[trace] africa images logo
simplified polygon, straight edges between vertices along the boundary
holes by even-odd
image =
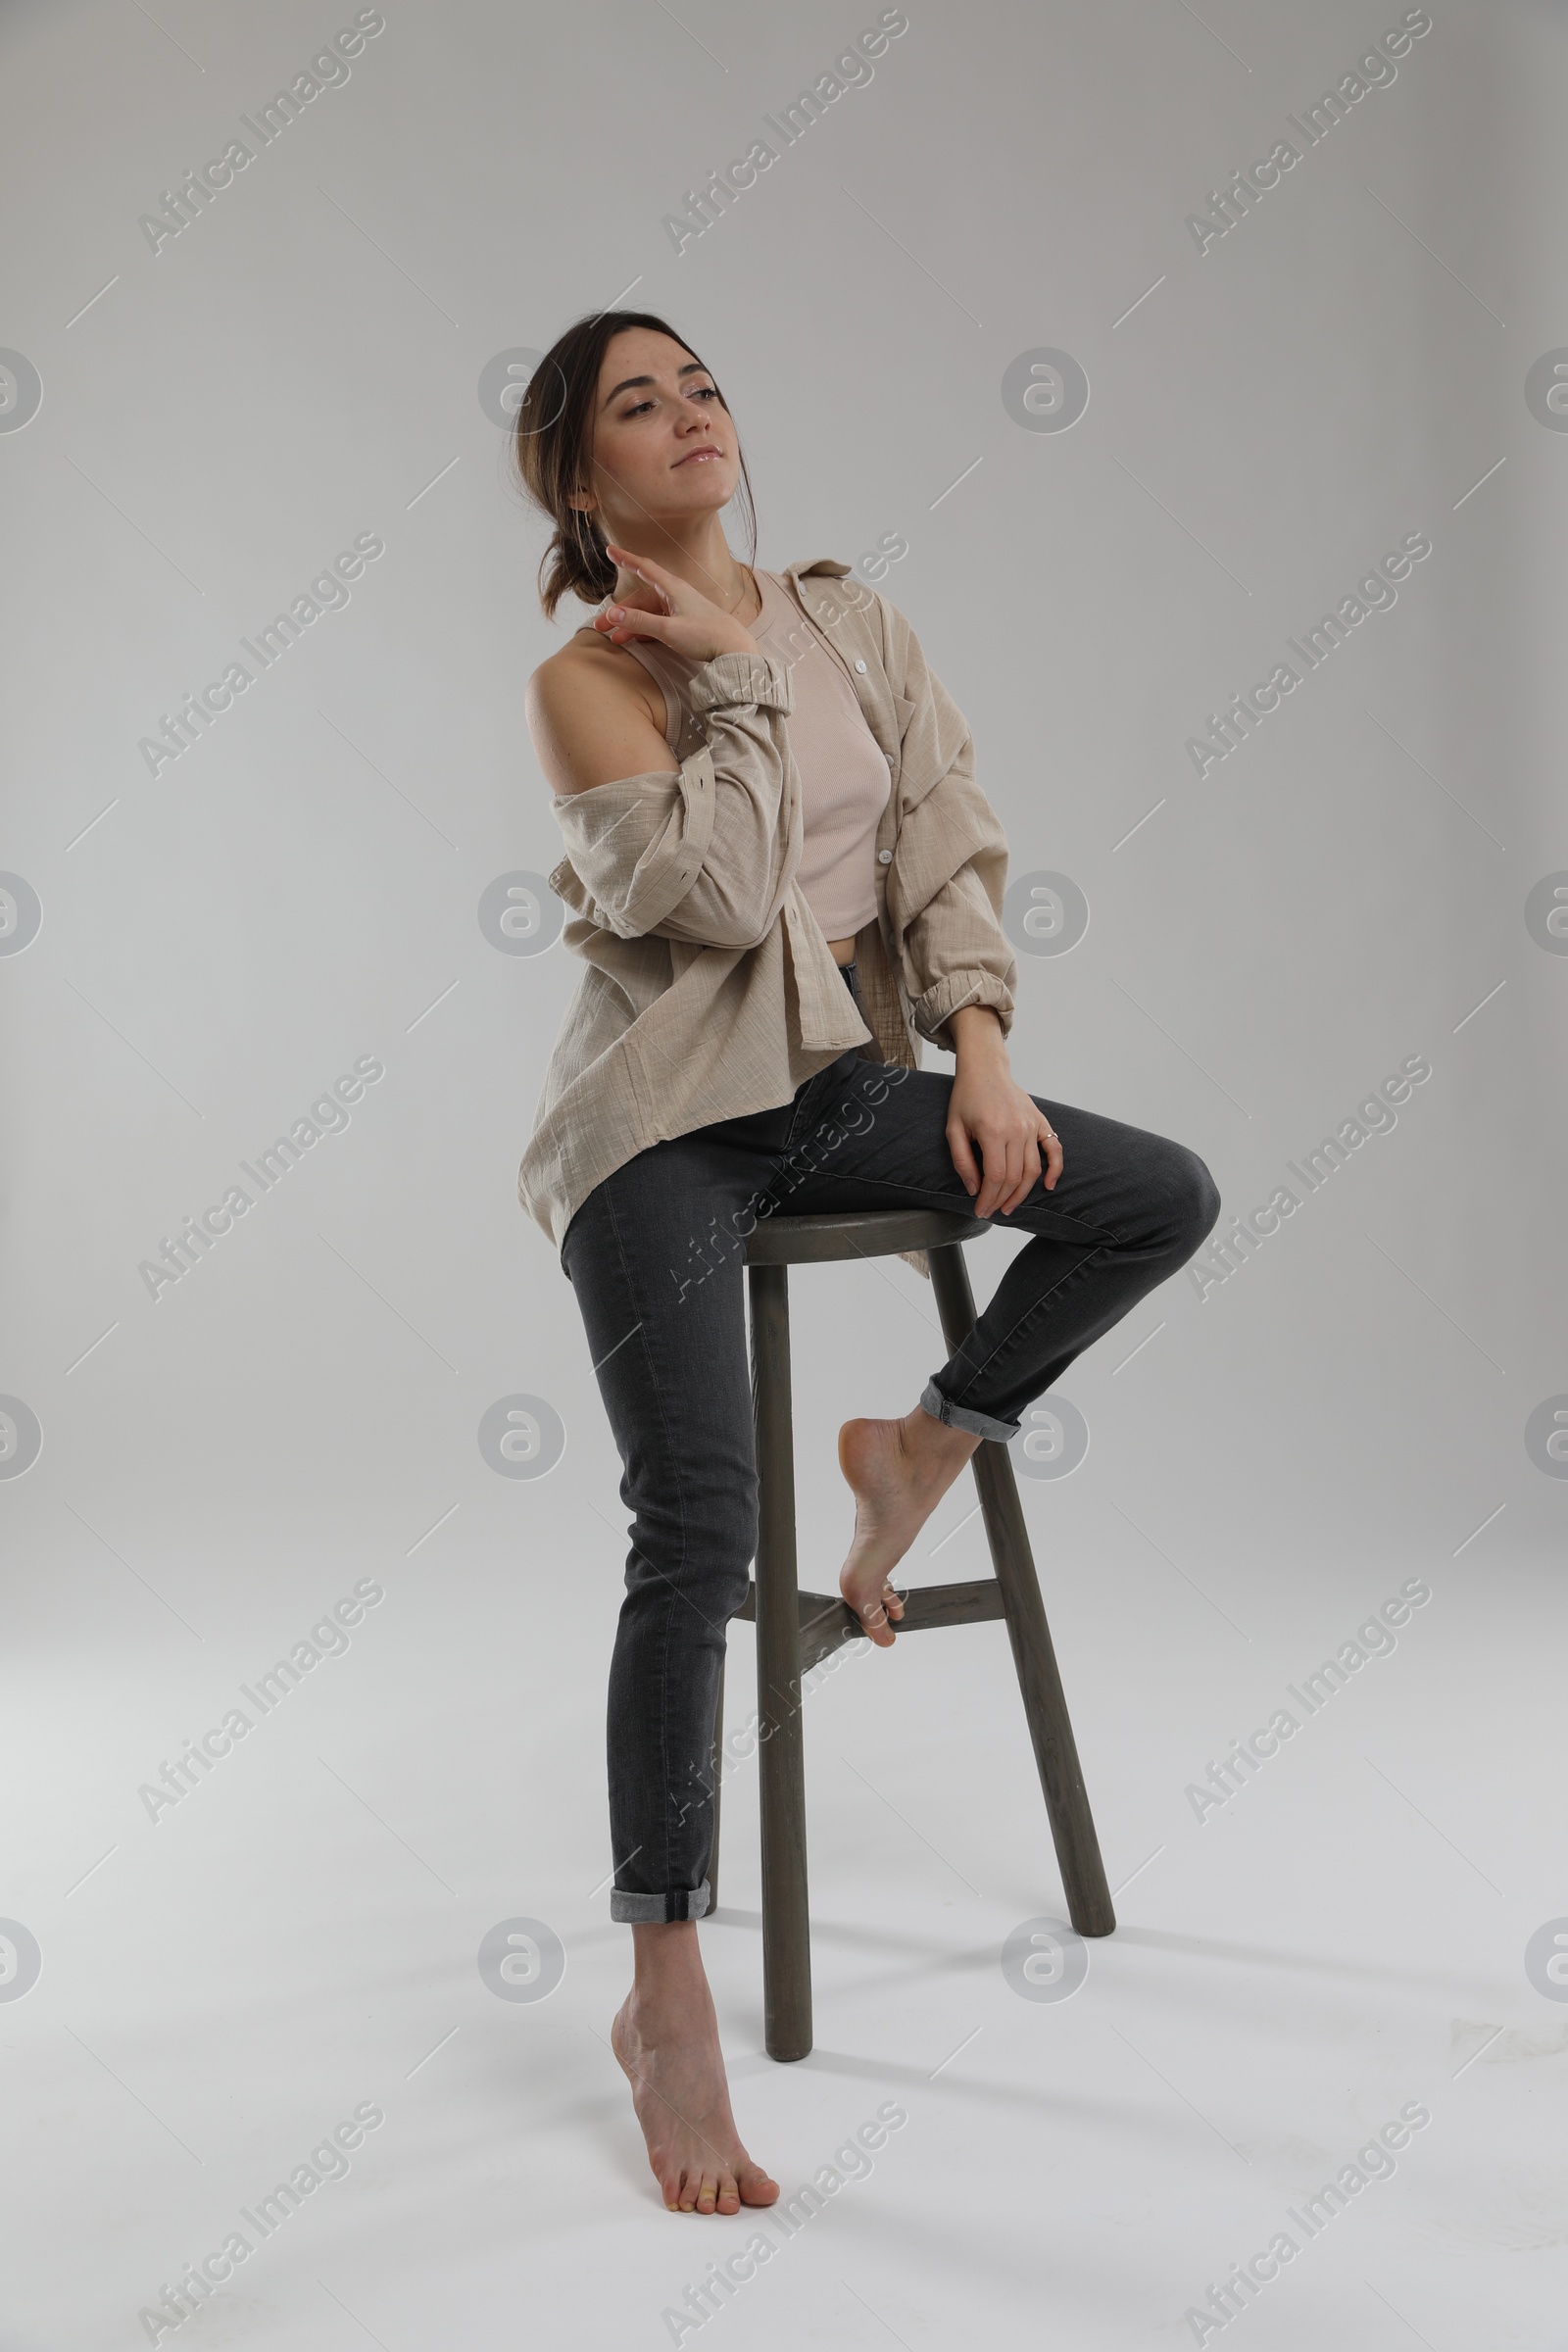
[[[256,632],[256,642],[242,637],[240,643],[256,669],[237,660],[230,662],[222,675],[194,695],[186,694],[174,712],[162,712],[158,722],[163,733],[141,737],[137,747],[150,773],[157,778],[162,767],[178,760],[222,713],[325,612],[343,609],[352,600],[348,582],[359,579],[368,563],[376,561],[385,553],[385,542],[377,532],[364,531],[270,622]]]

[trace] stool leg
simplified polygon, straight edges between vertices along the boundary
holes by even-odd
[[[1082,1936],[1105,1936],[1114,1930],[1115,1918],[1044,1606],[1012,1464],[1004,1444],[983,1439],[971,1461],[988,1538],[1072,1924]],[[977,1319],[960,1243],[930,1249],[928,1262],[947,1345],[955,1352]]]
[[[749,1267],[754,1420],[760,1487],[760,1525],[756,1564],[758,1690],[765,2035],[767,2054],[777,2062],[802,2059],[811,2050],[812,2031],[795,1507],[787,1268],[781,1264]]]
[[[724,1696],[726,1657],[721,1655],[719,1668],[710,1757],[710,1768],[712,1783],[712,1829],[708,1877],[710,1888],[710,1913],[716,1909],[718,1901],[718,1874],[721,1787],[723,1756]]]

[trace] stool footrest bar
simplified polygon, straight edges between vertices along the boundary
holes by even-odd
[[[891,1621],[897,1634],[1004,1618],[1004,1607],[1000,1584],[993,1578],[905,1590],[905,1616]],[[857,1616],[840,1597],[801,1591],[799,1594],[801,1667],[803,1674],[846,1642],[861,1637],[862,1629]],[[744,1621],[756,1621],[756,1587],[753,1583],[737,1615]]]

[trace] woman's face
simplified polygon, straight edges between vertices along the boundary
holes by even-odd
[[[636,542],[650,519],[662,520],[719,512],[733,495],[739,476],[736,435],[711,377],[683,346],[654,329],[626,328],[613,336],[605,351],[596,394],[590,484],[603,535],[623,544]]]

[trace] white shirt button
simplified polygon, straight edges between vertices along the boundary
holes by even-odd
[[[895,764],[894,755],[888,753],[885,757],[890,767]]]
[[[858,659],[854,664],[858,672],[865,673],[867,666],[863,659]]]
[[[878,853],[878,861],[884,865],[891,863],[893,853],[889,850],[884,850]]]

